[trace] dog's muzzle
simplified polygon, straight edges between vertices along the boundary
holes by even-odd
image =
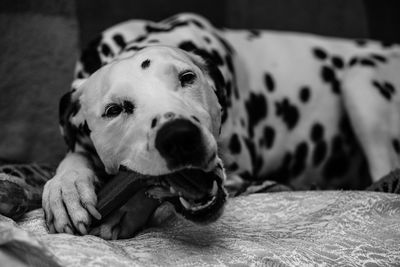
[[[147,196],[158,200],[162,202],[165,201],[172,203],[177,212],[187,219],[197,223],[209,223],[214,221],[219,218],[222,213],[227,196],[223,183],[225,178],[222,166],[218,165],[213,171],[207,172],[197,169],[185,169],[168,174],[155,176],[141,174],[131,170],[124,166],[120,166],[120,173],[125,173],[124,176],[134,180],[124,181],[127,186],[115,201],[110,201],[110,195],[114,195],[109,191],[115,191],[117,187],[121,188],[121,184],[117,185],[110,183],[107,190],[102,190],[99,195],[100,208],[107,212],[116,208],[119,202],[125,202],[137,192],[144,189]]]
[[[178,118],[167,122],[158,129],[155,139],[155,147],[166,162],[166,164],[171,173],[157,177],[148,193],[154,198],[167,201],[173,204],[176,211],[188,219],[200,223],[207,223],[215,220],[221,215],[227,196],[223,184],[225,178],[223,167],[219,164],[215,165],[216,156],[216,152],[207,147],[205,138],[200,127],[188,119]]]
[[[197,223],[209,223],[215,221],[222,213],[224,205],[226,201],[227,195],[223,185],[222,169],[218,168],[212,172],[206,172],[196,169],[186,169],[167,175],[160,176],[157,182],[147,191],[148,195],[158,199],[170,202],[174,207],[177,212],[187,219]]]
[[[206,148],[202,139],[201,131],[198,126],[186,119],[175,119],[164,124],[157,132],[155,140],[155,146],[161,156],[165,159],[167,166],[170,170],[176,169],[182,166],[190,166],[201,167],[205,160],[207,155]]]

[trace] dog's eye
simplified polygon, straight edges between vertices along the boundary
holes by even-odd
[[[123,110],[123,108],[122,106],[118,104],[112,103],[113,104],[108,104],[105,108],[104,115],[103,113],[102,117],[115,117],[119,115]]]
[[[186,86],[187,85],[193,84],[196,78],[196,76],[194,72],[190,71],[184,71],[186,72],[182,72],[179,76],[179,79],[182,87]]]

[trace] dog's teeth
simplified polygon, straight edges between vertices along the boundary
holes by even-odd
[[[218,186],[216,181],[213,182],[213,187],[211,193],[212,195],[216,195],[218,191]]]
[[[175,194],[176,194],[176,192],[174,188],[170,186],[170,188],[169,186],[170,193]]]
[[[190,203],[183,198],[184,197],[179,197],[179,199],[182,204],[186,209],[190,209],[191,207]]]
[[[190,207],[190,209],[194,211],[198,211],[199,210],[207,207],[213,203],[215,201],[216,197],[214,196],[212,199],[205,204],[198,206]]]

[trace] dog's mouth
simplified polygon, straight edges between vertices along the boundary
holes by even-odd
[[[168,201],[174,206],[175,210],[188,220],[199,223],[207,223],[217,220],[222,213],[225,202],[226,202],[227,194],[223,186],[224,176],[222,166],[217,166],[213,171],[208,172],[198,169],[184,169],[169,174],[156,176],[150,176],[146,175],[146,184],[149,188],[146,193],[150,197],[163,201]]]

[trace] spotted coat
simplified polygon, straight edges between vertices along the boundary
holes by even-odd
[[[276,32],[260,30],[231,30],[214,28],[205,18],[191,14],[181,14],[158,23],[140,20],[127,21],[108,29],[92,41],[83,52],[75,72],[75,78],[86,78],[116,57],[128,57],[145,47],[161,44],[173,46],[199,55],[205,58],[222,73],[221,91],[216,92],[220,103],[223,108],[221,133],[218,141],[220,154],[223,160],[228,179],[226,185],[232,194],[265,190],[274,181],[299,189],[319,188],[326,189],[340,188],[349,189],[359,189],[368,185],[371,181],[398,165],[400,150],[400,79],[396,70],[400,69],[400,46],[373,41],[336,39],[305,34]],[[100,170],[101,165],[89,137],[90,131],[86,125],[75,125],[70,119],[78,107],[71,94],[63,98],[60,108],[61,124],[70,149],[87,151]],[[151,62],[143,62],[142,68],[146,68]]]

